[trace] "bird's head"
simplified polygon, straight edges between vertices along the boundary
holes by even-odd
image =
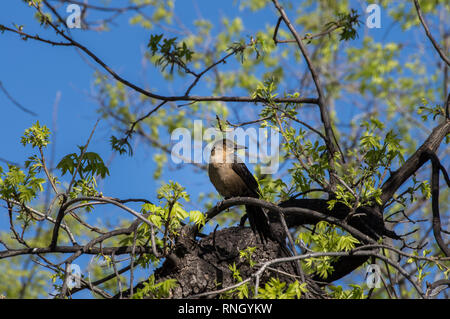
[[[247,147],[243,146],[240,145],[229,139],[223,139],[218,141],[214,143],[212,148],[211,151],[211,157],[213,161],[218,161],[219,159],[225,161],[228,159],[230,159],[234,158],[237,151],[241,149],[247,149]]]
[[[243,146],[240,145],[229,139],[223,139],[216,142],[215,142],[212,148],[211,153],[219,152],[234,153],[239,150],[242,149],[247,149],[247,147]]]

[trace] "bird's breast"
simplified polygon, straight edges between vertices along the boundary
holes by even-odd
[[[210,163],[208,167],[208,174],[211,182],[222,196],[226,198],[238,196],[244,196],[247,192],[247,188],[243,180],[234,171],[229,163]]]

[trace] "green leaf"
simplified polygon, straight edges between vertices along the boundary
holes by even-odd
[[[25,130],[24,134],[21,139],[21,142],[24,146],[28,144],[31,144],[33,148],[36,147],[46,147],[49,143],[50,130],[45,126],[46,125],[40,126],[40,124],[38,120],[33,126]]]

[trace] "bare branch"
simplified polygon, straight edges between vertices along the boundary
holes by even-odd
[[[37,116],[38,114],[34,112],[23,106],[13,98],[5,88],[0,80],[0,88],[9,100],[16,106],[23,111],[33,116]],[[1,30],[1,25],[0,28]]]
[[[418,0],[414,0],[415,7],[420,21],[425,31],[427,36],[440,56],[443,61],[449,66],[450,66],[450,60],[442,50],[439,46],[439,45],[435,40],[432,35],[430,31],[422,14],[421,8]]]

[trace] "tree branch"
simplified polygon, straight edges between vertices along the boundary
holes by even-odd
[[[279,3],[278,0],[272,0],[280,15],[284,22],[292,33],[303,56],[313,79],[318,96],[318,104],[320,111],[321,119],[324,127],[327,147],[329,155],[329,167],[330,173],[334,171],[334,158],[336,151],[335,143],[339,149],[339,145],[333,131],[328,111],[325,104],[325,98],[318,74],[309,56],[307,49],[299,35],[287,16],[284,10]],[[330,184],[332,191],[336,183],[335,177],[330,174]]]
[[[445,120],[435,128],[426,140],[416,151],[399,169],[394,172],[382,186],[382,193],[381,197],[382,205],[383,206],[390,200],[398,188],[406,181],[425,163],[429,160],[429,151],[435,153],[443,139],[450,133],[450,120]]]
[[[202,102],[213,101],[236,102],[267,102],[265,99],[257,98],[233,96],[189,96],[185,95],[181,96],[164,96],[152,93],[132,83],[119,75],[101,59],[85,46],[68,36],[56,26],[43,14],[41,10],[36,4],[32,4],[44,18],[47,24],[55,30],[55,32],[68,41],[68,43],[60,43],[44,40],[38,37],[29,36],[30,38],[56,45],[74,46],[85,52],[90,57],[99,65],[110,74],[113,78],[136,91],[148,97],[163,101],[193,101]],[[317,104],[318,100],[315,98],[278,98],[273,101],[280,103],[306,103]],[[12,31],[21,34],[21,32],[0,25],[0,30],[3,28],[9,31]]]
[[[415,7],[420,21],[424,29],[427,36],[440,56],[443,61],[449,66],[450,66],[450,60],[445,54],[439,46],[439,45],[435,40],[432,35],[430,31],[422,14],[421,8],[418,0],[414,0]]]

